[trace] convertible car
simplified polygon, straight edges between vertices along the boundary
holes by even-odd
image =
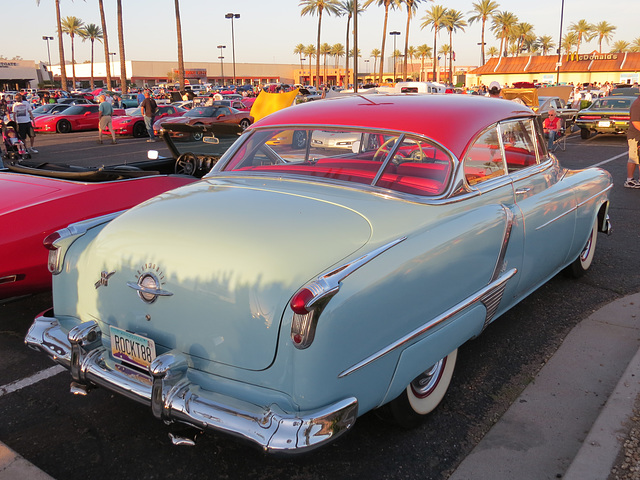
[[[89,168],[65,165],[28,162],[6,162],[6,169],[0,168],[0,217],[3,233],[0,239],[0,249],[2,256],[0,263],[0,298],[4,298],[50,290],[51,286],[51,275],[47,268],[47,251],[43,246],[43,241],[46,236],[73,222],[126,209],[158,194],[193,182],[207,173],[241,131],[237,126],[235,132],[227,130],[218,134],[219,140],[217,144],[182,142],[180,151],[165,133],[167,144],[173,154],[171,158],[160,158],[123,165]],[[210,135],[211,127],[202,134]]]
[[[172,123],[176,124],[197,125],[206,125],[219,124],[238,125],[244,130],[255,121],[252,116],[247,111],[240,111],[230,107],[222,105],[215,105],[213,106],[196,106],[181,116],[168,119],[160,119],[154,122],[154,133],[158,135],[163,124]],[[176,138],[191,138],[179,132],[175,132],[171,134]],[[192,138],[199,141],[202,137],[197,131]]]
[[[95,104],[88,105],[74,105],[61,112],[51,115],[42,115],[35,118],[34,125],[35,132],[68,133],[72,131],[89,130],[97,130],[99,122],[99,105]],[[114,116],[125,115],[125,109],[114,109]]]
[[[136,108],[132,113],[122,116],[115,116],[112,120],[112,124],[114,131],[117,135],[128,135],[138,138],[148,136],[143,117],[140,108]],[[171,105],[159,105],[156,114],[155,118],[159,120],[183,115],[188,111]],[[105,129],[102,133],[109,133]]]
[[[24,341],[71,370],[73,393],[88,393],[96,384],[149,406],[155,417],[237,436],[273,453],[301,453],[325,445],[353,427],[357,417],[376,409],[405,425],[420,421],[441,402],[450,383],[459,347],[561,270],[580,276],[592,265],[598,232],[607,232],[611,176],[602,169],[566,170],[548,150],[535,113],[510,101],[471,96],[402,94],[357,96],[307,103],[270,114],[245,131],[202,180],[156,197],[128,211],[79,222],[48,236],[49,267],[54,277],[53,309],[37,316]],[[311,140],[316,132],[338,132],[353,140],[350,149],[304,147],[271,140],[288,131],[304,132]]]

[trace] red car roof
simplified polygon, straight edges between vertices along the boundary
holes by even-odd
[[[255,124],[252,128],[281,125],[305,125],[316,126],[320,125],[351,126],[381,129],[389,129],[425,135],[446,147],[459,158],[469,141],[484,128],[506,118],[536,115],[530,109],[512,101],[469,95],[403,94],[378,94],[376,95],[354,95],[346,97],[313,101],[284,109],[267,116]]]

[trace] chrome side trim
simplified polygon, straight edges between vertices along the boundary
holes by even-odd
[[[188,380],[189,365],[188,357],[179,352],[173,351],[158,356],[150,366],[149,375],[129,368],[114,360],[100,341],[101,333],[98,324],[94,321],[85,322],[74,328],[66,336],[58,320],[52,316],[41,316],[36,318],[25,338],[25,343],[30,347],[44,352],[57,362],[70,369],[73,377],[72,391],[86,394],[93,385],[101,386],[134,400],[150,406],[154,416],[166,422],[176,421],[207,430],[227,433],[256,444],[267,453],[295,454],[309,451],[334,440],[347,431],[355,424],[358,411],[358,400],[354,397],[348,397],[315,410],[300,412],[286,412],[275,404],[262,406],[215,392],[204,390]]]
[[[504,267],[504,259],[506,255],[507,248],[509,243],[514,223],[514,214],[512,210],[506,206],[502,205],[502,207],[506,217],[505,229],[501,246],[500,250],[493,273],[491,277],[491,282],[495,281],[499,276]]]
[[[480,301],[484,304],[489,302],[490,296],[497,290],[504,289],[507,281],[517,273],[517,269],[513,268],[502,275],[497,279],[473,295],[468,297],[439,316],[426,323],[382,349],[345,370],[338,375],[338,379],[349,375],[393,351],[403,346],[426,333],[426,332],[452,317],[466,308]],[[492,315],[496,312],[494,310]]]
[[[571,213],[578,209],[609,190],[614,186],[610,184],[608,187],[595,194],[583,201],[575,205],[575,206],[536,228],[538,230],[543,228],[558,220]]]

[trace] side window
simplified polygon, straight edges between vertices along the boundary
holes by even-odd
[[[506,174],[499,142],[497,128],[494,126],[480,135],[480,136],[469,149],[464,159],[464,173],[466,181],[470,186]]]
[[[507,167],[509,173],[537,164],[536,143],[534,140],[534,133],[531,120],[528,119],[524,120],[517,120],[505,122],[500,125],[501,136]]]

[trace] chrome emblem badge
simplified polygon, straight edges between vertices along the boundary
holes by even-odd
[[[99,280],[94,284],[96,289],[97,289],[101,286],[108,286],[108,282],[111,276],[112,276],[117,272],[113,271],[111,272],[103,271],[102,270],[100,280]]]
[[[154,303],[159,296],[171,296],[174,294],[166,290],[162,287],[166,284],[164,275],[157,265],[153,264],[145,264],[142,268],[137,271],[136,282],[127,282],[127,286],[137,291],[139,298],[144,302],[149,304]]]

